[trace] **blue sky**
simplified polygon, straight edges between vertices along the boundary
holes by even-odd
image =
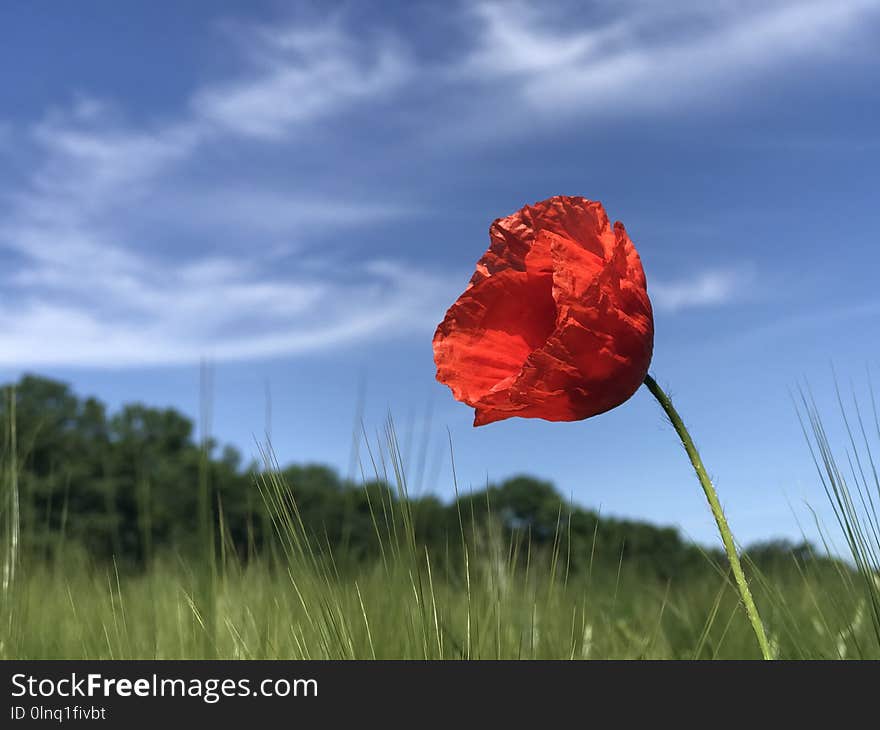
[[[369,433],[391,412],[420,488],[452,494],[446,428],[451,434],[462,488],[524,471],[551,479],[577,502],[614,514],[678,525],[695,540],[714,541],[712,518],[674,435],[644,389],[617,410],[583,423],[555,424],[514,419],[473,430],[471,412],[434,381],[430,336],[487,246],[490,221],[555,193],[601,199],[613,220],[622,219],[641,253],[656,311],[655,376],[670,389],[699,443],[740,541],[801,534],[795,515],[809,523],[804,500],[825,513],[825,500],[801,434],[789,390],[807,379],[830,418],[833,414],[832,361],[846,394],[852,384],[864,399],[869,371],[878,374],[880,130],[880,1],[823,2],[359,3],[121,3],[89,3],[7,2],[1,7],[0,87],[0,376],[9,380],[28,370],[60,378],[115,405],[136,400],[198,413],[200,358],[214,362],[213,432],[250,455],[264,428],[267,384],[272,396],[272,435],[279,461],[324,461],[347,471],[359,391]]]

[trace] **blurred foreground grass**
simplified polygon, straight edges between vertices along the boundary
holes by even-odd
[[[79,545],[59,542],[48,558],[21,555],[15,459],[4,462],[0,659],[262,659],[664,659],[760,658],[753,634],[719,554],[705,553],[706,568],[665,579],[636,562],[591,552],[572,556],[567,524],[560,520],[555,537],[538,547],[525,535],[492,528],[493,520],[478,522],[459,508],[457,544],[429,551],[420,539],[393,428],[389,422],[387,453],[379,457],[398,492],[396,498],[378,491],[366,501],[381,557],[367,562],[347,558],[302,522],[296,490],[266,452],[266,468],[257,476],[259,492],[278,539],[269,552],[243,559],[228,536],[221,509],[214,515],[201,500],[198,541],[202,552],[166,553],[137,568],[92,559]],[[763,562],[746,558],[747,571],[776,657],[796,659],[880,658],[880,524],[873,504],[880,501],[880,482],[870,446],[873,430],[880,439],[876,408],[867,426],[857,408],[845,425],[850,440],[845,471],[835,460],[827,434],[810,398],[801,398],[806,436],[852,557],[848,562],[802,550]],[[14,412],[6,440],[15,454]]]
[[[93,569],[70,563],[24,570],[4,605],[0,652],[1,658],[161,658],[374,658],[759,658],[753,634],[737,604],[737,595],[724,578],[693,580],[686,584],[650,582],[625,570],[567,581],[550,579],[544,569],[530,573],[488,560],[474,561],[468,581],[437,575],[424,561],[400,559],[387,570],[379,564],[347,578],[299,565],[269,567],[264,563],[228,567],[208,582],[212,595],[204,595],[206,580],[182,564],[156,564],[146,573],[121,577],[111,569]],[[756,591],[778,658],[880,658],[863,592],[847,577],[826,568],[814,571],[784,570],[758,583]],[[205,613],[214,614],[214,625],[206,626]]]

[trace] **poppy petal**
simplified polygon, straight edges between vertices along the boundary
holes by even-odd
[[[556,307],[552,295],[552,278],[548,275],[534,275],[524,272],[508,270],[470,287],[452,306],[434,336],[434,350],[439,379],[449,384],[456,398],[473,406],[492,392],[501,390],[519,374],[528,356],[545,342],[555,326]]]

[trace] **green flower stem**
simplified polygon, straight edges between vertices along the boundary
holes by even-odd
[[[651,376],[647,374],[645,384],[664,410],[680,438],[694,469],[708,501],[712,513],[716,521],[719,531],[746,613],[754,631],[764,659],[772,658],[766,634],[744,574],[730,528],[724,514],[716,492],[690,435],[669,397]]]

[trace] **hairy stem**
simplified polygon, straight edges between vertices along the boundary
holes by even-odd
[[[772,659],[771,653],[765,631],[743,571],[731,531],[714,488],[692,439],[682,420],[668,395],[663,391],[649,374],[644,381],[646,386],[662,407],[679,436],[705,494],[717,525],[734,577],[744,607],[755,634],[764,659]]]

